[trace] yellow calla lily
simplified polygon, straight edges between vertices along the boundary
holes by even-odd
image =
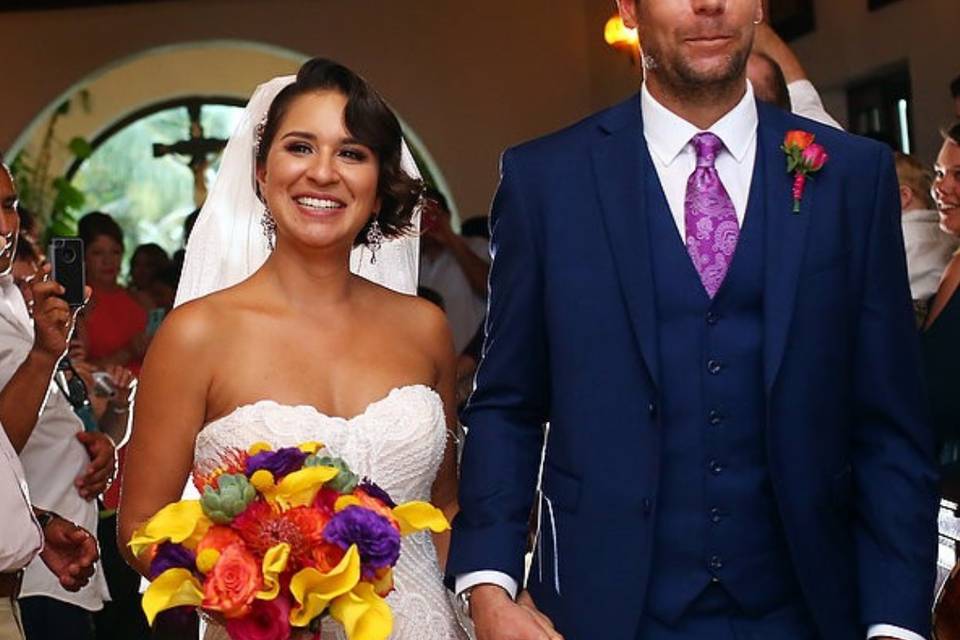
[[[360,581],[360,556],[356,545],[351,545],[338,565],[325,574],[312,568],[304,568],[292,577],[289,589],[297,603],[290,614],[290,624],[296,627],[305,627],[315,618],[323,613],[331,601],[353,589]]]
[[[255,455],[262,452],[269,451],[273,451],[272,446],[268,443],[263,441],[259,441],[254,443],[249,447],[247,452],[251,456]]]
[[[279,577],[286,569],[290,553],[290,545],[286,543],[281,543],[272,547],[265,553],[262,564],[263,583],[265,588],[256,594],[256,598],[263,600],[272,600],[278,596],[280,588],[280,584]]]
[[[356,497],[352,495],[342,495],[334,502],[334,511],[338,513],[350,506],[362,506],[361,501]]]
[[[143,551],[155,544],[167,541],[181,544],[193,550],[213,523],[203,513],[199,500],[183,500],[168,505],[159,511],[134,533],[128,545],[135,556],[140,557]]]
[[[150,584],[142,596],[142,606],[148,622],[152,626],[157,614],[165,610],[180,606],[199,606],[203,599],[203,592],[199,582],[188,569],[174,568],[163,572],[154,580]]]
[[[385,640],[390,636],[393,626],[393,618],[392,613],[385,600],[376,594],[372,585],[361,581],[352,591],[337,598],[330,604],[330,615],[342,624],[349,640]]]
[[[439,533],[449,530],[450,526],[443,512],[427,502],[413,501],[399,505],[393,509],[392,513],[400,524],[402,536],[428,529],[435,533]]]
[[[276,486],[273,500],[284,510],[299,506],[305,506],[312,503],[325,482],[329,481],[339,474],[339,470],[333,467],[323,466],[313,466],[304,468],[286,475]]]
[[[302,452],[312,455],[325,446],[322,442],[315,441],[311,441],[300,444],[298,447]]]

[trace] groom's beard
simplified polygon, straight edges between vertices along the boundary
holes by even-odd
[[[746,75],[746,67],[752,45],[752,38],[748,46],[729,55],[723,65],[719,69],[701,70],[691,65],[688,59],[680,55],[669,56],[655,50],[645,49],[642,58],[645,74],[655,75],[660,84],[672,94],[687,101],[702,103],[741,89]]]

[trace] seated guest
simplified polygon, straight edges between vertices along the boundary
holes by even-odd
[[[956,385],[960,379],[960,358],[957,353],[960,342],[960,253],[954,255],[946,267],[936,294],[931,304],[922,335],[923,357],[932,410],[932,416],[941,442],[941,462],[945,464],[960,463],[960,394]],[[947,131],[935,165],[934,197],[939,214],[941,228],[952,236],[960,238],[960,121]]]
[[[775,62],[781,70],[786,83],[790,101],[790,110],[795,114],[803,116],[838,129],[842,129],[841,125],[827,112],[815,87],[809,80],[798,58],[790,48],[767,23],[762,23],[757,26],[753,49],[754,53],[766,55]],[[748,71],[748,76],[753,83],[754,78]]]
[[[96,531],[98,516],[96,499],[113,479],[115,455],[113,440],[106,433],[86,432],[54,374],[65,352],[75,317],[64,300],[58,297],[64,291],[58,283],[49,280],[50,266],[43,267],[32,285],[33,311],[32,319],[10,273],[18,235],[19,219],[15,211],[16,193],[8,169],[0,164],[0,226],[6,245],[0,253],[0,423],[14,450],[18,452],[34,507],[56,513],[88,531]],[[108,595],[103,573],[99,568],[85,587],[72,591],[43,565],[42,559],[30,562],[23,575],[19,603],[27,636],[32,639],[55,638],[90,638],[91,612],[100,609]],[[125,437],[128,417],[115,414],[105,426],[118,439]]]
[[[958,247],[957,238],[940,229],[940,218],[931,193],[933,174],[915,157],[896,152],[896,169],[899,186],[902,214],[902,226],[911,291],[920,322],[924,319],[925,306],[936,292],[945,267]]]
[[[154,243],[139,245],[130,258],[130,280],[128,291],[145,309],[149,310],[159,306],[150,294],[149,289],[154,278],[163,270],[173,263],[163,248]]]

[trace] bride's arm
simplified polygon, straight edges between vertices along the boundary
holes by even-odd
[[[457,447],[454,435],[458,432],[458,425],[456,390],[456,357],[454,351],[452,336],[444,314],[438,310],[434,310],[430,324],[431,336],[437,372],[435,387],[443,401],[448,435],[443,459],[432,489],[431,502],[444,513],[448,521],[452,521],[459,509],[457,494],[458,490],[457,457]],[[434,534],[434,540],[441,568],[445,568],[450,542],[450,531],[440,534]]]
[[[134,416],[132,433],[127,449],[118,520],[118,542],[121,553],[130,565],[144,576],[150,567],[145,562],[132,556],[127,545],[134,531],[164,506],[180,499],[192,466],[195,437],[204,422],[206,401],[211,371],[213,324],[201,301],[177,309],[164,321],[147,354],[142,370]]]

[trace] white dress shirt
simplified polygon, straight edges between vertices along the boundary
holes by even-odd
[[[4,532],[0,539],[0,574],[18,571],[26,566],[38,554],[42,547],[42,532],[31,507],[28,488],[21,463],[6,434],[0,425],[0,511],[4,519]]]
[[[85,501],[73,484],[90,460],[85,448],[75,435],[83,430],[83,425],[58,387],[52,381],[37,423],[20,455],[33,503],[38,508],[52,511],[84,528],[96,537],[98,518],[97,501]],[[0,279],[0,386],[6,385],[28,354],[33,344],[33,325],[20,292],[9,275]],[[46,596],[92,611],[101,609],[109,595],[102,569],[98,563],[96,572],[88,584],[75,593],[64,590],[57,577],[36,557],[26,568],[19,597]]]
[[[643,134],[670,210],[681,238],[685,238],[685,224],[684,205],[687,183],[696,166],[696,152],[691,142],[693,137],[703,131],[669,110],[655,99],[644,84],[641,90],[641,110],[643,121]],[[707,130],[717,136],[725,147],[716,155],[716,169],[733,203],[738,223],[742,226],[748,202],[756,156],[759,118],[752,86],[748,80],[744,97],[725,115]],[[516,597],[518,585],[510,576],[497,571],[478,571],[457,576],[455,589],[458,594],[471,587],[481,584],[495,584],[507,590],[511,597]],[[920,636],[910,631],[887,625],[873,625],[868,630],[868,638],[888,636],[904,640],[925,640]]]
[[[912,300],[927,300],[937,292],[943,271],[958,247],[957,239],[941,230],[939,223],[939,214],[934,210],[916,209],[903,212],[901,219]]]

